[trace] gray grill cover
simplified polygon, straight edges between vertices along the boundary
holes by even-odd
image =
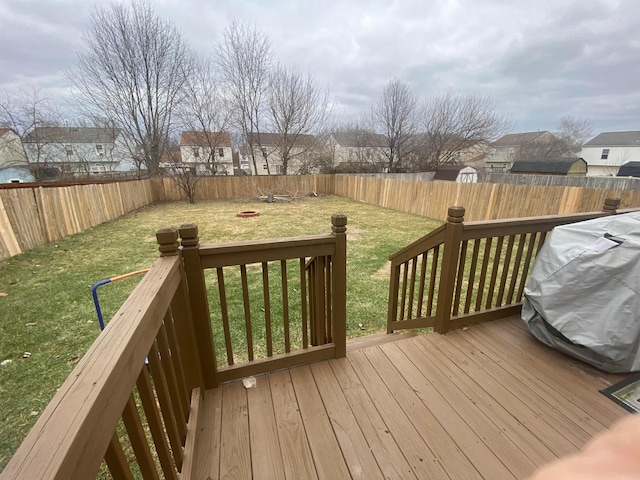
[[[615,215],[557,227],[549,234],[535,262],[525,288],[525,300],[522,311],[522,318],[533,335],[545,344],[609,372],[627,372],[640,370],[640,245],[640,211],[621,215]]]

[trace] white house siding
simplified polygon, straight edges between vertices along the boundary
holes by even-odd
[[[182,162],[187,165],[196,167],[196,173],[199,175],[210,175],[211,173],[207,161],[210,151],[210,147],[201,147],[193,145],[181,145],[180,147]],[[215,164],[216,162],[216,175],[234,175],[232,152],[232,146],[216,147]],[[198,149],[198,155],[196,158],[195,149]],[[223,156],[219,155],[221,149]]]
[[[624,146],[617,147],[613,146],[595,146],[591,147],[583,147],[580,156],[587,162],[588,166],[587,176],[614,176],[617,174],[619,167],[625,163],[632,161],[640,161],[640,147]],[[609,149],[606,160],[602,158],[604,149]]]

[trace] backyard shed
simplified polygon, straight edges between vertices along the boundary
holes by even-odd
[[[433,180],[454,181],[458,183],[477,183],[477,171],[472,167],[461,165],[444,165],[437,168],[435,175]]]
[[[619,177],[640,177],[640,161],[633,161],[623,164],[619,169],[617,175]]]
[[[515,161],[511,169],[511,173],[523,174],[544,175],[584,176],[587,174],[587,162],[581,158],[569,157],[561,157],[559,158],[540,158],[522,159]]]

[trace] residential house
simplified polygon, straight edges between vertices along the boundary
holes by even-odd
[[[20,136],[14,131],[8,128],[0,128],[0,183],[33,181],[34,177],[29,169],[27,158]]]
[[[622,165],[628,162],[635,161],[640,161],[640,131],[625,131],[623,132],[605,132],[601,133],[586,143],[582,148],[580,156],[586,161],[589,166],[588,176],[615,176]]]
[[[252,175],[304,174],[317,173],[318,169],[316,165],[316,141],[315,136],[308,134],[299,134],[289,139],[277,133],[251,133],[251,142],[253,150],[253,158],[250,151],[248,157]],[[253,160],[254,156],[256,160],[254,165]]]
[[[131,142],[127,141],[121,129],[115,128],[71,127],[36,127],[24,137],[24,146],[29,162],[36,171],[38,177],[49,175],[51,170],[55,169],[60,177],[85,177],[95,175],[102,175],[115,172],[133,172],[138,169],[130,153]]]
[[[511,173],[514,174],[553,175],[574,176],[586,176],[588,171],[588,166],[586,161],[581,158],[562,157],[558,158],[521,159],[516,160],[511,168]]]
[[[193,169],[197,175],[234,175],[233,155],[230,134],[225,131],[214,132],[194,131],[182,131],[180,138],[180,151],[183,164]]]
[[[534,132],[516,133],[505,135],[491,144],[488,155],[485,162],[487,171],[492,171],[501,172],[510,170],[515,161],[524,158],[554,158],[570,156],[574,156],[571,152],[564,148],[561,141],[555,135],[548,131],[538,131]]]
[[[326,141],[325,148],[327,158],[328,170],[357,171],[366,171],[370,170],[379,171],[386,171],[388,163],[388,158],[385,153],[389,151],[387,139],[385,135],[358,131],[343,133],[331,133]]]

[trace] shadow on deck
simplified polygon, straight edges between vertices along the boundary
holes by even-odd
[[[344,357],[257,376],[257,388],[245,389],[239,380],[206,391],[195,454],[194,478],[470,478],[524,478],[539,466],[559,457],[576,451],[597,433],[628,413],[598,392],[622,377],[603,373],[537,343],[516,316],[439,335],[430,333],[407,337],[399,334],[397,341],[371,346],[355,344]]]

